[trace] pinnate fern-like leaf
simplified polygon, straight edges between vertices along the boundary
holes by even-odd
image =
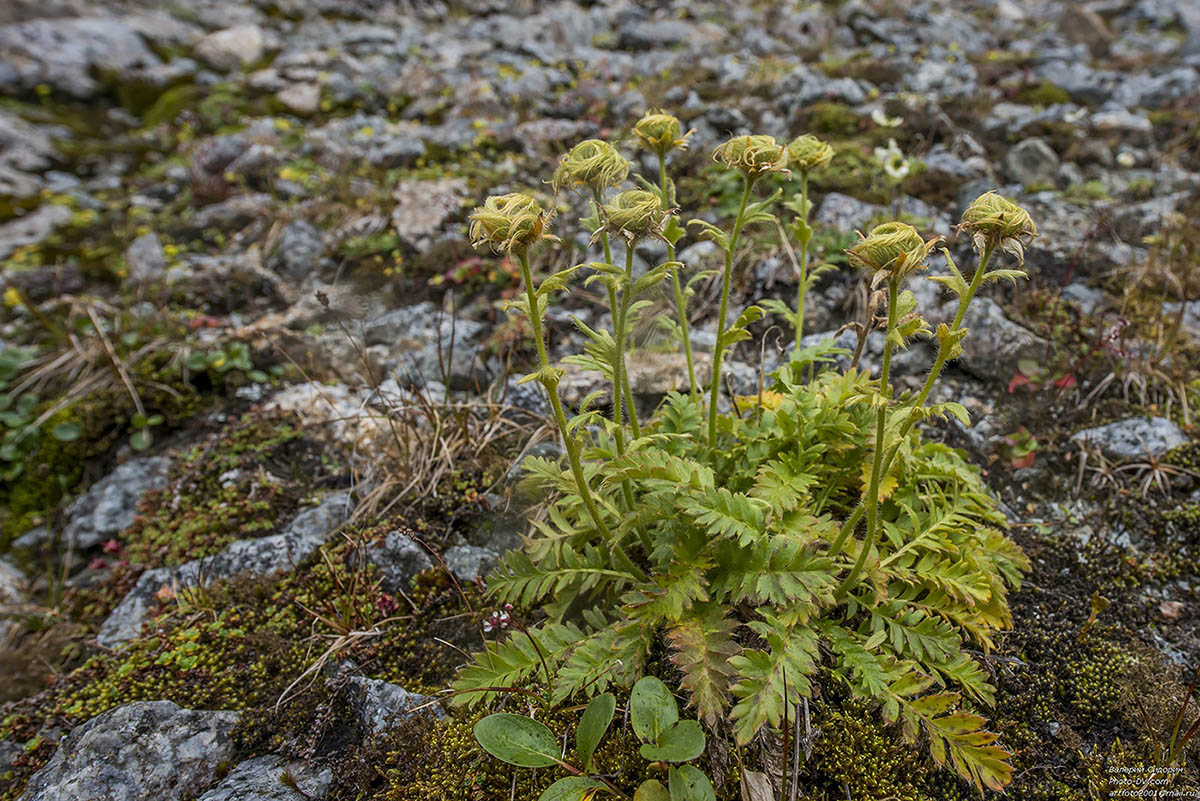
[[[683,672],[682,687],[691,693],[691,703],[696,707],[698,717],[714,728],[728,703],[728,688],[734,672],[729,660],[740,651],[731,634],[737,626],[736,622],[723,616],[719,607],[714,605],[703,611],[698,610],[684,619],[666,634],[673,648],[671,659]]]

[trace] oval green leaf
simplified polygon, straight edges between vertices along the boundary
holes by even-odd
[[[593,698],[580,719],[576,735],[576,746],[584,771],[590,771],[592,758],[595,751],[610,725],[614,715],[616,704],[615,696],[610,693],[604,693]]]
[[[669,771],[670,801],[716,801],[713,787],[706,775],[696,767],[689,765],[685,765],[677,767],[672,766]]]
[[[130,445],[134,450],[141,451],[149,448],[153,441],[153,437],[148,429],[143,428],[135,432],[130,438]]]
[[[699,723],[692,719],[679,722],[661,733],[657,744],[643,744],[640,749],[640,755],[648,761],[667,762],[687,762],[700,756],[705,747],[705,736]]]
[[[53,427],[50,434],[57,440],[63,442],[70,442],[79,438],[82,433],[82,428],[78,423],[70,422],[60,422]]]
[[[634,795],[634,801],[672,801],[668,791],[658,780],[651,779],[644,782],[637,790]]]
[[[657,743],[661,733],[678,721],[678,709],[675,699],[665,684],[655,677],[648,676],[638,680],[633,689],[630,702],[631,721],[635,734],[644,742]]]
[[[601,782],[590,777],[574,776],[560,779],[545,790],[539,797],[539,801],[586,801],[594,796],[597,790],[605,789],[605,785]]]
[[[552,731],[543,724],[528,717],[507,713],[496,713],[482,719],[474,726],[474,735],[481,747],[494,757],[513,765],[532,768],[553,766],[559,763],[559,749]]]

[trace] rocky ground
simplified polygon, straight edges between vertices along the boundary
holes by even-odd
[[[16,0],[0,6],[0,267],[3,271],[0,442],[0,799],[305,799],[534,798],[545,782],[520,783],[473,745],[470,716],[433,699],[485,634],[481,575],[519,538],[528,501],[512,491],[521,452],[554,452],[539,396],[511,379],[531,363],[527,332],[502,309],[517,287],[513,265],[470,249],[465,214],[490,193],[528,188],[550,198],[545,180],[563,149],[593,135],[621,139],[647,108],[665,106],[694,130],[690,151],[674,162],[684,214],[727,221],[739,191],[710,161],[711,148],[732,133],[819,134],[838,150],[832,167],[814,179],[816,258],[835,265],[810,296],[806,328],[819,340],[862,313],[865,286],[840,255],[858,229],[891,216],[893,196],[871,154],[892,139],[914,162],[898,193],[901,214],[971,258],[951,229],[966,202],[995,187],[1029,208],[1042,234],[1028,253],[1029,283],[997,287],[971,311],[969,341],[939,392],[967,405],[974,425],[946,424],[938,433],[983,465],[1034,568],[1013,600],[1015,626],[984,659],[999,690],[991,722],[1015,757],[1014,799],[1109,798],[1120,769],[1157,765],[1200,655],[1200,428],[1200,6],[1172,0],[766,3],[304,0],[207,0],[186,4]],[[830,686],[812,704],[814,732],[803,781],[809,799],[968,798],[973,791]],[[788,257],[765,235],[750,241],[737,268],[736,303],[795,295]],[[679,381],[681,357],[649,331],[639,338],[635,382],[647,407]],[[729,368],[738,391],[752,391],[781,354],[768,320]],[[555,355],[579,351],[571,313],[595,324],[601,313],[580,297],[550,309]],[[715,288],[702,285],[692,315],[696,350],[712,348]],[[563,221],[565,246],[543,260],[583,261],[587,234]],[[680,250],[691,271],[711,265],[713,245],[685,238]],[[1178,789],[1200,785],[1195,747],[1176,758]],[[917,382],[932,353],[917,347],[892,367]],[[936,321],[943,301],[930,283],[920,307]],[[563,388],[570,401],[590,391],[581,377]],[[723,798],[737,789],[713,762]],[[639,268],[664,256],[646,245]]]

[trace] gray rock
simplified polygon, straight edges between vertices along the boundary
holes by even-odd
[[[806,65],[800,65],[782,80],[779,87],[781,105],[793,113],[799,113],[813,103],[823,100],[831,100],[851,105],[859,105],[867,100],[866,94],[855,80],[848,78],[832,79]]]
[[[437,232],[448,219],[462,211],[462,204],[467,189],[465,180],[456,177],[431,181],[404,180],[399,182],[393,191],[393,197],[397,204],[392,214],[392,225],[403,240],[420,250],[426,249],[424,240]]]
[[[273,201],[270,195],[263,193],[251,193],[236,196],[204,207],[191,218],[190,224],[193,229],[200,230],[210,228],[220,229],[224,232],[236,232],[254,220],[268,219]]]
[[[886,212],[885,208],[878,205],[866,203],[850,196],[835,192],[832,192],[825,196],[813,218],[813,223],[841,232],[849,232],[864,229],[872,219]]]
[[[164,277],[167,267],[167,260],[162,246],[156,234],[152,232],[136,238],[130,245],[125,254],[129,282],[135,286],[154,282]]]
[[[321,86],[315,82],[298,82],[289,85],[277,91],[275,97],[292,112],[305,116],[313,114],[320,109],[321,93]]]
[[[1043,140],[1035,137],[1023,140],[1011,148],[1005,157],[1004,164],[1006,171],[1012,179],[1025,186],[1048,184],[1054,184],[1058,176],[1059,166],[1058,154]]]
[[[56,229],[71,219],[72,213],[66,206],[55,204],[45,204],[34,210],[0,225],[0,259],[5,258],[18,248],[37,243],[44,239]]]
[[[1184,333],[1200,343],[1200,300],[1193,300],[1182,304],[1181,327]],[[1181,304],[1177,302],[1163,304],[1167,324],[1172,325],[1175,318],[1180,315]]]
[[[80,99],[88,99],[103,89],[103,83],[130,69],[158,64],[159,60],[136,32],[118,18],[93,16],[76,18],[36,19],[11,25],[0,26],[0,63],[11,67],[13,88],[20,92],[31,92],[37,85],[45,84]]]
[[[371,734],[379,734],[397,721],[411,716],[415,707],[423,706],[432,700],[429,696],[413,693],[395,684],[359,676],[354,676],[349,683],[352,704],[358,713],[361,725]],[[437,717],[444,717],[445,713],[437,703],[424,708]]]
[[[1044,352],[1046,342],[1022,326],[1008,319],[999,305],[988,297],[978,297],[971,302],[963,323],[970,332],[962,342],[963,352],[957,363],[972,374],[981,379],[1007,381],[1016,369],[1018,361],[1025,358],[1035,358]],[[956,304],[951,302],[942,307],[940,316],[948,318],[955,312]]]
[[[183,709],[169,701],[137,702],[112,709],[74,728],[63,740],[49,762],[32,777],[20,801],[142,801],[153,798],[162,801],[182,801],[194,797],[210,782],[217,767],[232,756],[234,749],[231,733],[239,714],[231,711],[203,711]]]
[[[1114,94],[1114,101],[1125,107],[1160,108],[1165,107],[1180,99],[1194,96],[1200,76],[1193,67],[1178,67],[1157,76],[1141,74],[1129,75],[1117,88]]]
[[[55,128],[48,126],[34,126],[16,115],[0,110],[0,195],[21,199],[35,197],[44,185],[42,179],[35,174],[49,169],[59,157],[50,135]]]
[[[324,244],[322,232],[312,224],[304,220],[297,220],[288,224],[281,234],[278,247],[272,257],[270,266],[278,272],[291,279],[300,280],[306,277],[319,267],[324,251]]]
[[[197,801],[318,801],[326,797],[332,780],[332,771],[302,760],[289,760],[279,755],[266,755],[240,763],[214,787],[198,797]],[[301,793],[279,781],[285,773],[295,780]]]
[[[17,629],[18,624],[11,620],[7,619],[6,612],[12,611],[28,602],[28,598],[25,589],[28,583],[25,575],[7,561],[0,559],[0,648],[2,648],[9,632]],[[0,765],[0,775],[4,773],[4,768]]]
[[[633,50],[647,50],[674,46],[688,41],[695,35],[695,26],[680,20],[660,20],[642,21],[638,20],[623,26],[620,31],[620,47]]]
[[[400,590],[407,590],[412,579],[419,573],[434,567],[434,563],[424,548],[411,538],[398,530],[388,532],[382,542],[373,543],[364,548],[368,562],[376,566],[382,577],[381,586],[384,591],[393,592]]]
[[[1170,420],[1159,417],[1129,418],[1128,419],[1106,425],[1079,431],[1071,437],[1072,442],[1084,443],[1099,447],[1106,457],[1121,461],[1144,460],[1148,458],[1159,458],[1173,448],[1186,444],[1189,440],[1182,430]]]
[[[228,72],[256,63],[263,57],[266,42],[263,31],[257,25],[247,24],[216,31],[203,38],[195,47],[195,55],[213,68]]]
[[[1076,303],[1085,314],[1094,314],[1108,303],[1107,296],[1102,290],[1091,287],[1084,283],[1077,281],[1068,285],[1062,292],[1062,299]]]
[[[455,318],[449,313],[443,313],[430,301],[391,311],[363,324],[362,334],[367,345],[385,345],[389,350],[389,369],[403,376],[410,385],[448,379],[452,389],[468,389],[474,380],[483,377],[476,355],[479,339],[485,330],[483,324],[463,317]]]
[[[443,555],[446,566],[459,581],[471,582],[485,577],[495,565],[499,556],[494,552],[488,549],[472,545],[462,545],[447,549]]]
[[[96,483],[83,495],[70,504],[66,511],[67,522],[63,530],[64,541],[77,550],[85,550],[100,544],[102,540],[113,536],[132,524],[141,498],[148,492],[166,487],[170,460],[165,457],[141,457],[121,464],[110,474]]]
[[[189,586],[242,574],[264,576],[289,569],[304,560],[333,536],[336,530],[349,516],[349,494],[341,492],[327,496],[316,506],[296,516],[283,533],[265,537],[237,540],[215,556],[190,561],[179,566],[159,568],[146,571],[104,622],[97,636],[97,642],[106,647],[115,647],[136,637],[147,614],[154,604],[154,595],[163,587]]]
[[[1106,70],[1095,70],[1083,62],[1071,60],[1054,60],[1041,65],[1037,69],[1037,75],[1067,92],[1073,102],[1088,105],[1098,105],[1106,102],[1111,98],[1116,84],[1123,76],[1118,72]]]
[[[383,169],[412,166],[426,154],[426,144],[419,138],[414,136],[400,135],[383,137],[367,151],[366,158],[371,165]]]

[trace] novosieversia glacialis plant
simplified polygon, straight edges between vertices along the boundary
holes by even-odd
[[[1006,597],[1028,562],[1001,530],[1005,520],[974,469],[957,450],[922,438],[919,422],[949,415],[970,424],[963,406],[928,401],[946,363],[961,354],[965,313],[981,285],[1025,276],[1020,269],[993,269],[996,251],[1008,251],[1019,265],[1036,229],[1025,210],[991,192],[967,209],[960,226],[979,251],[975,271],[965,276],[944,247],[948,274],[932,277],[958,296],[955,316],[930,331],[907,284],[923,269],[938,240],[924,240],[912,226],[896,222],[877,226],[847,252],[852,263],[867,271],[887,310],[880,374],[832,367],[837,351],[832,342],[794,351],[757,396],[729,398],[728,412],[719,407],[722,357],[764,312],[756,305],[727,320],[732,268],[740,236],[747,226],[778,222],[770,210],[780,192],[756,199],[755,188],[788,169],[790,149],[768,136],[739,136],[716,148],[715,159],[743,177],[742,202],[728,232],[704,221],[691,221],[725,253],[709,392],[670,393],[650,420],[624,419],[633,399],[624,365],[627,334],[648,293],[683,269],[672,259],[635,278],[630,253],[641,237],[680,238],[667,180],[608,198],[629,168],[610,145],[584,143],[593,155],[605,154],[607,169],[569,153],[554,181],[590,187],[595,205],[585,223],[604,244],[604,261],[579,265],[534,281],[528,254],[545,234],[548,215],[530,195],[493,197],[470,218],[473,241],[511,256],[521,264],[525,296],[516,306],[530,317],[540,363],[530,379],[544,385],[565,445],[567,467],[539,457],[524,460],[530,486],[552,498],[522,550],[509,553],[487,582],[495,600],[544,609],[540,625],[488,645],[456,680],[457,703],[487,702],[504,689],[541,683],[556,703],[632,684],[648,669],[663,671],[663,645],[700,720],[742,745],[779,727],[811,693],[818,675],[878,704],[886,721],[898,721],[909,741],[925,735],[932,755],[981,787],[1002,788],[1012,769],[977,710],[993,703],[994,688],[967,645],[987,651],[996,632],[1012,625]],[[593,395],[568,419],[556,392],[563,370],[549,361],[541,325],[549,299],[585,268],[609,288],[614,332],[582,328],[590,341],[576,364],[604,373],[613,383],[611,416],[592,407]],[[936,338],[937,356],[919,392],[898,391],[889,373],[894,354],[922,335]],[[611,263],[609,237],[627,242],[625,268]],[[823,152],[807,143],[791,154]],[[567,165],[590,164],[570,176]],[[688,312],[679,302],[680,331]]]

